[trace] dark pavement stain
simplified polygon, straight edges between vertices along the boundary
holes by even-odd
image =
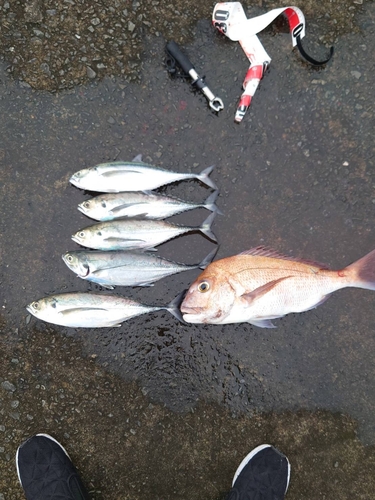
[[[199,72],[206,75],[210,87],[225,102],[225,109],[217,116],[209,110],[204,97],[191,91],[186,80],[171,79],[163,66],[165,38],[145,34],[137,84],[109,72],[104,79],[53,94],[24,87],[23,83],[9,78],[9,53],[0,68],[0,194],[0,322],[2,358],[0,383],[11,382],[1,386],[0,492],[7,498],[23,498],[14,467],[14,454],[20,442],[34,432],[49,432],[65,445],[97,498],[222,498],[240,461],[251,448],[267,440],[289,456],[293,475],[288,498],[372,498],[374,454],[374,436],[374,293],[355,289],[339,291],[318,309],[276,321],[277,330],[263,330],[244,324],[221,326],[182,325],[166,312],[134,318],[120,328],[88,330],[58,328],[29,318],[25,305],[52,292],[99,290],[73,275],[60,258],[65,251],[79,248],[69,238],[89,221],[75,207],[89,195],[68,184],[70,175],[81,168],[116,159],[129,160],[141,152],[147,162],[173,170],[198,172],[215,163],[212,177],[221,189],[217,203],[225,215],[217,217],[212,228],[220,243],[218,259],[262,244],[286,254],[317,260],[339,269],[375,248],[373,232],[374,194],[373,93],[375,4],[366,3],[360,13],[355,3],[347,24],[342,24],[348,4],[335,2],[338,31],[328,29],[335,15],[316,21],[306,2],[307,32],[305,47],[318,58],[327,52],[319,38],[334,34],[335,56],[325,68],[317,70],[306,65],[292,48],[290,36],[282,30],[268,29],[260,38],[273,60],[241,125],[232,122],[248,64],[240,47],[214,32],[208,20],[195,23],[190,44],[183,46]],[[193,281],[198,270],[164,279],[147,289],[117,288],[114,292],[148,303],[167,304]],[[214,245],[197,233],[161,245],[160,255],[186,263],[198,263]],[[211,191],[193,180],[168,186],[160,190],[196,202],[204,200]],[[176,216],[171,220],[200,225],[208,213],[202,209]],[[258,14],[272,5],[259,4]]]
[[[59,0],[55,1],[39,0],[14,0],[0,5],[0,44],[9,64],[7,71],[22,81],[24,85],[37,89],[55,91],[72,87],[91,79],[121,75],[129,80],[137,80],[144,53],[143,36],[148,35],[173,39],[181,43],[186,43],[192,40],[197,22],[201,19],[211,19],[213,5],[198,0],[165,2],[157,0],[148,1],[112,0],[86,2],[82,0]],[[338,2],[317,2],[313,0],[301,0],[299,5],[306,17],[318,22],[322,31],[321,42],[333,44],[339,34],[358,32],[355,15],[360,8],[361,1],[342,0]],[[277,1],[260,0],[248,8],[251,16],[255,16],[277,7],[290,5],[287,0]],[[284,25],[280,17],[268,31],[278,32]]]
[[[316,411],[274,412],[235,417],[221,405],[201,401],[189,413],[178,415],[159,404],[153,404],[138,385],[108,373],[92,358],[82,359],[80,343],[47,328],[42,331],[35,330],[23,338],[13,339],[12,349],[2,341],[5,380],[0,387],[2,406],[1,432],[2,436],[0,489],[6,499],[18,500],[24,497],[18,482],[14,459],[18,444],[35,432],[47,432],[61,442],[78,468],[92,497],[96,499],[202,499],[223,499],[230,486],[235,470],[244,456],[259,443],[270,442],[287,454],[292,466],[291,483],[286,497],[291,500],[325,498],[371,498],[375,484],[373,473],[375,459],[373,447],[363,447],[357,436],[357,425],[354,420],[338,412]]]

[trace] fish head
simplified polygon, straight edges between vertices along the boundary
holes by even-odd
[[[46,298],[37,300],[26,306],[27,311],[36,317],[40,319],[44,319],[48,314],[49,310],[55,310],[57,306],[57,301],[52,297],[48,297]]]
[[[223,273],[214,273],[210,270],[211,265],[194,281],[188,290],[184,299],[180,307],[184,320],[188,323],[215,323],[220,324],[229,313],[235,298],[235,293],[233,289]]]
[[[62,257],[63,260],[68,267],[80,277],[83,278],[89,274],[90,270],[85,258],[80,256],[80,254],[72,252],[66,252]]]
[[[41,309],[41,305],[40,301],[35,301],[26,306],[27,311],[31,314],[37,317],[40,313]]]
[[[78,210],[84,214],[90,217],[95,219],[100,220],[105,216],[108,210],[106,201],[100,195],[98,197],[83,201],[78,206]]]
[[[89,177],[91,173],[91,169],[87,168],[88,169],[83,169],[79,171],[78,171],[72,175],[69,181],[74,185],[79,188],[83,187],[82,186],[82,183]]]
[[[88,213],[92,210],[93,206],[92,200],[85,200],[85,201],[80,203],[78,206],[78,210],[82,212],[82,213],[86,215]]]
[[[85,243],[87,239],[89,236],[88,232],[84,230],[81,230],[72,235],[72,240],[81,245],[85,246]]]

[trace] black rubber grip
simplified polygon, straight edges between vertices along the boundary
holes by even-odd
[[[189,70],[194,69],[194,67],[187,56],[183,53],[179,47],[174,41],[171,41],[167,43],[166,48],[167,52],[172,56],[181,67],[186,74],[189,74]]]
[[[328,58],[322,61],[318,61],[313,58],[306,53],[302,46],[302,43],[299,34],[296,38],[297,44],[297,46],[301,54],[307,61],[313,65],[318,66],[326,64],[331,58],[334,52],[334,48],[332,46],[330,49],[330,53]]]

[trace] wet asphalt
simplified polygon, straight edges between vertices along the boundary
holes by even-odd
[[[3,361],[0,366],[0,499],[24,499],[13,461],[19,443],[36,432],[47,432],[64,444],[80,471],[94,499],[224,498],[240,460],[255,446],[267,441],[288,455],[292,465],[289,499],[373,499],[375,454],[374,323],[374,292],[355,289],[340,290],[316,310],[275,320],[276,330],[259,329],[250,325],[184,325],[164,311],[132,319],[117,329],[68,329],[38,321],[24,309],[29,302],[54,293],[101,289],[75,277],[60,258],[65,251],[79,248],[70,236],[91,222],[76,207],[92,195],[68,184],[73,172],[105,161],[130,160],[141,152],[145,161],[170,170],[198,172],[214,164],[213,178],[221,191],[217,203],[225,215],[217,216],[212,228],[219,242],[218,259],[262,244],[286,254],[321,261],[338,270],[374,249],[373,219],[375,196],[373,129],[374,39],[375,3],[331,3],[329,19],[320,9],[316,20],[310,2],[306,2],[307,33],[303,46],[318,59],[323,59],[333,43],[334,57],[324,68],[316,69],[305,63],[293,48],[285,24],[279,21],[259,36],[273,60],[241,125],[233,123],[234,113],[248,64],[239,45],[214,32],[207,16],[183,17],[180,44],[226,107],[218,115],[211,111],[202,95],[192,91],[185,78],[171,78],[164,65],[164,47],[170,33],[144,28],[137,43],[140,56],[135,72],[127,79],[126,63],[115,68],[109,59],[102,78],[89,72],[59,89],[41,78],[32,60],[33,70],[16,71],[5,48],[0,66],[0,214],[0,342]],[[195,279],[200,271],[191,271],[164,279],[149,288],[116,288],[113,292],[151,304],[166,305]],[[160,255],[188,264],[200,262],[216,245],[198,233],[182,236],[159,247]],[[195,180],[163,187],[159,191],[201,203],[212,191]],[[173,217],[171,221],[199,226],[209,212],[201,209]],[[272,7],[266,3],[253,6],[256,15]]]

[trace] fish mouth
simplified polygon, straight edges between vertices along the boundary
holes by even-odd
[[[84,214],[86,214],[86,210],[83,206],[82,204],[79,204],[77,208],[78,208],[78,210]]]
[[[183,320],[187,323],[198,324],[200,324],[205,323],[204,318],[205,317],[199,314],[189,313],[182,313]]]
[[[73,184],[74,185],[79,186],[80,182],[80,179],[76,177],[73,175],[69,180],[69,182]]]
[[[203,308],[201,307],[190,307],[183,304],[182,304],[180,308],[182,314],[192,314],[192,315],[201,313],[203,310]]]
[[[30,304],[26,306],[26,309],[30,314],[35,315],[35,311],[32,306],[31,304]]]
[[[62,256],[62,259],[67,266],[71,269],[70,263],[67,261],[66,256],[64,253]]]
[[[72,235],[71,238],[72,240],[79,244],[81,244],[81,240],[75,235]]]

